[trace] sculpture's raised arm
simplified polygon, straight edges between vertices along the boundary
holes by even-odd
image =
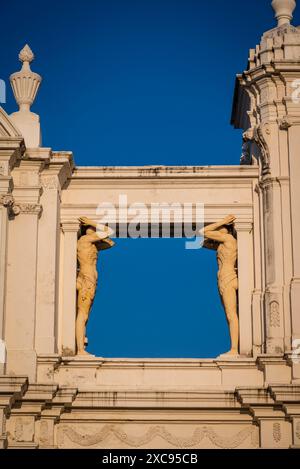
[[[90,226],[96,228],[97,228],[97,223],[94,221],[86,217],[82,216],[83,217],[79,217],[78,219],[81,224],[81,225],[86,226]]]
[[[200,232],[201,235],[205,238],[220,242],[225,242],[227,234],[220,231],[219,232],[220,228],[233,224],[236,218],[234,215],[229,215],[225,217],[225,218],[218,222],[209,225],[203,228]]]

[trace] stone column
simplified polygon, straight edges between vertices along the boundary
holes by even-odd
[[[254,288],[254,277],[253,254],[253,242],[252,223],[246,222],[235,222],[235,228],[237,232],[238,252],[238,271],[239,283],[238,298],[239,318],[240,340],[240,354],[243,355],[251,356],[253,351],[252,313],[251,308],[252,293]]]
[[[76,289],[77,267],[77,243],[79,226],[79,222],[75,220],[70,221],[63,221],[61,225],[62,226],[61,253],[62,262],[60,268],[60,282],[61,286],[60,299],[60,317],[59,326],[60,330],[59,337],[59,353],[66,356],[70,356],[74,355],[76,351],[75,340],[76,303]]]

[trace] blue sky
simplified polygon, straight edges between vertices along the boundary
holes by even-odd
[[[40,113],[44,145],[57,150],[72,150],[77,165],[205,165],[238,164],[241,150],[241,133],[229,127],[235,75],[246,68],[249,47],[255,47],[264,31],[275,26],[270,0],[252,0],[248,2],[237,0],[138,0],[24,1],[15,0],[1,4],[1,54],[0,77],[8,82],[8,76],[19,68],[17,53],[27,42],[37,57],[31,68],[44,77],[33,111]],[[229,348],[228,333],[216,286],[216,260],[213,252],[184,250],[184,240],[118,240],[115,248],[102,253],[99,263],[99,288],[89,324],[89,351],[101,356],[138,357],[213,357]],[[9,114],[17,109],[9,89],[4,107]],[[299,8],[295,15],[294,24],[299,24]]]

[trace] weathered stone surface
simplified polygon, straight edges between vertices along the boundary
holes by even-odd
[[[2,362],[0,366],[0,448],[300,448],[300,226],[299,211],[300,189],[300,101],[299,96],[300,64],[300,29],[290,24],[295,4],[294,0],[272,0],[279,26],[266,32],[258,46],[250,51],[248,67],[237,79],[232,118],[232,125],[243,130],[241,166],[206,166],[76,167],[71,152],[55,151],[41,146],[39,117],[29,111],[42,78],[29,69],[34,56],[27,45],[21,52],[22,70],[10,76],[20,110],[9,117],[0,107],[0,342]],[[119,210],[125,193],[127,198],[125,208],[142,201],[147,211],[153,203],[193,204],[198,200],[205,205],[205,225],[213,224],[230,213],[235,215],[238,280],[238,336],[235,328],[234,342],[239,342],[239,355],[208,359],[116,359],[76,356],[75,330],[76,312],[77,244],[80,225],[79,218],[84,215],[99,223],[98,204],[104,201]],[[197,221],[193,209],[189,213],[189,223]],[[25,83],[23,88],[17,87],[21,79]],[[141,217],[142,224],[148,221]]]

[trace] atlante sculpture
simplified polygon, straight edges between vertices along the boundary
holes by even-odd
[[[77,256],[79,269],[77,279],[77,306],[76,333],[77,355],[90,355],[85,349],[86,331],[86,327],[90,312],[95,296],[97,285],[97,280],[98,276],[97,269],[97,260],[99,251],[113,247],[115,243],[108,237],[113,235],[113,230],[104,225],[100,225],[93,221],[85,217],[80,217],[79,220],[81,224],[81,235],[77,244]]]
[[[229,328],[231,343],[231,349],[226,355],[238,355],[239,337],[239,323],[237,307],[237,300],[238,280],[236,264],[237,262],[237,241],[232,232],[232,226],[235,220],[235,216],[229,215],[222,220],[213,224],[206,226],[201,232],[204,237],[204,247],[217,250],[217,258],[219,270],[218,273],[218,287],[222,302],[224,307]]]

